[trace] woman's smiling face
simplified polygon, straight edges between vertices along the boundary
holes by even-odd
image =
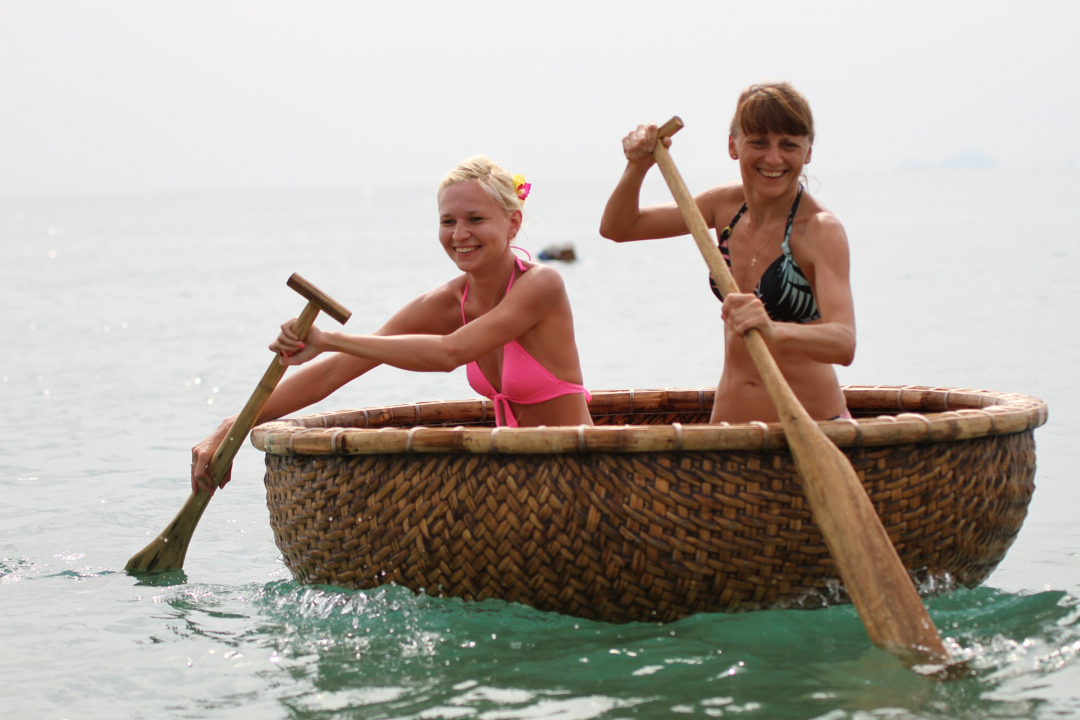
[[[809,161],[812,148],[809,136],[792,135],[770,132],[759,134],[741,133],[737,136],[729,137],[729,151],[733,159],[738,159],[744,184],[768,196],[782,194],[797,183],[805,164]]]
[[[448,255],[463,271],[473,270],[505,253],[510,241],[516,236],[521,224],[521,211],[508,214],[475,180],[448,185],[439,196],[440,228],[440,241]]]

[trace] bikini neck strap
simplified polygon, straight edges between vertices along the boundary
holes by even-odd
[[[465,322],[465,318],[464,305],[470,285],[468,279],[462,294],[461,307],[463,322]],[[516,266],[519,271],[524,272],[527,270],[523,262],[517,255],[513,255]],[[529,260],[532,260],[530,253],[526,250],[517,246],[510,246],[512,250],[519,250],[525,253]],[[514,278],[514,272],[512,268],[510,279],[507,288],[507,293],[512,286]]]
[[[798,189],[797,194],[792,206],[791,210],[787,219],[784,239],[782,243],[782,251],[785,255],[790,253],[790,237],[794,221],[800,202],[803,191],[803,187],[800,182]]]
[[[513,256],[518,270],[525,273],[526,269],[523,261],[516,255]],[[529,260],[532,261],[531,254],[526,250],[516,246],[510,246],[512,250],[519,250],[524,253],[525,253]],[[514,272],[512,270],[507,289],[507,293],[512,286],[514,278]]]
[[[798,208],[803,190],[803,185],[800,183],[798,187],[797,194],[788,216],[785,233],[785,237],[783,245],[787,246],[794,218]],[[720,233],[720,238],[721,242],[725,241],[729,238],[734,227],[748,209],[748,205],[745,201],[741,207],[729,223]]]
[[[518,250],[525,254],[530,262],[532,261],[531,255],[528,251],[523,248],[516,246],[510,245],[511,250]],[[522,260],[516,255],[514,255],[515,261],[517,266],[520,271],[525,271],[526,269]]]

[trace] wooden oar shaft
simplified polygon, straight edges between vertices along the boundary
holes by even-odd
[[[201,489],[188,497],[181,509],[160,535],[129,559],[125,569],[132,572],[158,572],[182,568],[192,535],[211,497],[211,493]],[[275,357],[237,418],[225,440],[219,445],[210,462],[209,472],[215,490],[218,486],[286,369]],[[293,324],[293,330],[303,341],[321,309],[325,311],[340,322],[345,323],[352,313],[297,274],[293,274],[286,284],[309,300],[302,313]]]
[[[200,488],[199,492],[192,493],[174,518],[156,539],[129,560],[126,569],[133,571],[152,572],[182,568],[190,540],[211,498],[211,493]],[[286,369],[275,356],[259,383],[235,421],[228,435],[215,452],[211,460],[209,473],[216,490],[273,391]],[[293,326],[294,331],[301,339],[305,338],[321,308],[315,301],[309,301]]]
[[[777,410],[814,517],[867,632],[876,645],[911,660],[947,661],[949,655],[865,490],[846,456],[831,443],[795,396],[758,331],[753,328],[742,336],[750,355]],[[659,140],[653,153],[713,278],[724,296],[740,291],[703,218],[663,142]],[[660,129],[659,138],[668,137],[683,126],[677,117]]]
[[[260,413],[282,377],[286,369],[275,356],[231,428],[229,434],[215,452],[210,463],[209,473],[216,489],[219,485],[248,434],[257,421]],[[293,324],[293,331],[301,340],[305,339],[320,310],[320,306],[313,301],[309,301],[300,315]]]

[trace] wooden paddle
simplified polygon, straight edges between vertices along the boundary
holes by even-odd
[[[136,573],[162,572],[182,568],[192,535],[211,497],[211,493],[201,490],[197,493],[193,493],[162,533],[128,561],[125,570]],[[286,369],[275,357],[233,425],[228,436],[212,457],[209,474],[216,490],[239,449]],[[300,276],[294,273],[286,283],[309,301],[293,326],[293,330],[303,341],[321,309],[344,325],[352,313]]]
[[[778,413],[810,507],[864,626],[873,643],[912,664],[921,662],[942,663],[949,661],[948,653],[863,486],[850,463],[803,408],[780,371],[759,331],[752,329],[742,337]],[[674,117],[659,129],[654,156],[715,281],[724,296],[740,291],[662,139],[672,135],[684,126],[680,118]]]

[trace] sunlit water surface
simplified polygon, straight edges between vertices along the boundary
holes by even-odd
[[[244,402],[270,359],[265,347],[280,322],[300,311],[304,301],[283,284],[297,270],[353,310],[352,331],[373,330],[408,298],[450,277],[454,270],[437,245],[434,199],[429,188],[196,195],[128,199],[6,200],[0,205],[0,306],[10,334],[0,353],[0,665],[0,718],[621,718],[625,717],[912,718],[1056,717],[1080,714],[1080,532],[1077,515],[1080,290],[1074,198],[1080,195],[1080,172],[985,171],[893,174],[813,182],[810,187],[844,222],[850,236],[859,331],[858,360],[840,373],[843,382],[948,385],[1028,393],[1050,402],[1051,422],[1037,433],[1039,468],[1029,518],[1009,555],[984,586],[929,598],[931,617],[976,673],[968,679],[941,683],[914,674],[869,643],[852,607],[696,616],[673,624],[606,625],[496,602],[471,603],[417,596],[397,586],[364,592],[297,586],[283,567],[268,524],[260,453],[247,446],[237,459],[233,484],[215,498],[194,537],[184,572],[140,580],[122,573],[127,558],[164,527],[186,497],[189,447]],[[720,375],[722,351],[718,311],[689,238],[615,247],[595,234],[605,186],[535,187],[523,246],[533,250],[568,239],[577,245],[580,262],[560,266],[573,302],[586,382],[592,389],[712,385]],[[462,373],[422,375],[381,368],[319,405],[321,410],[472,395]]]

